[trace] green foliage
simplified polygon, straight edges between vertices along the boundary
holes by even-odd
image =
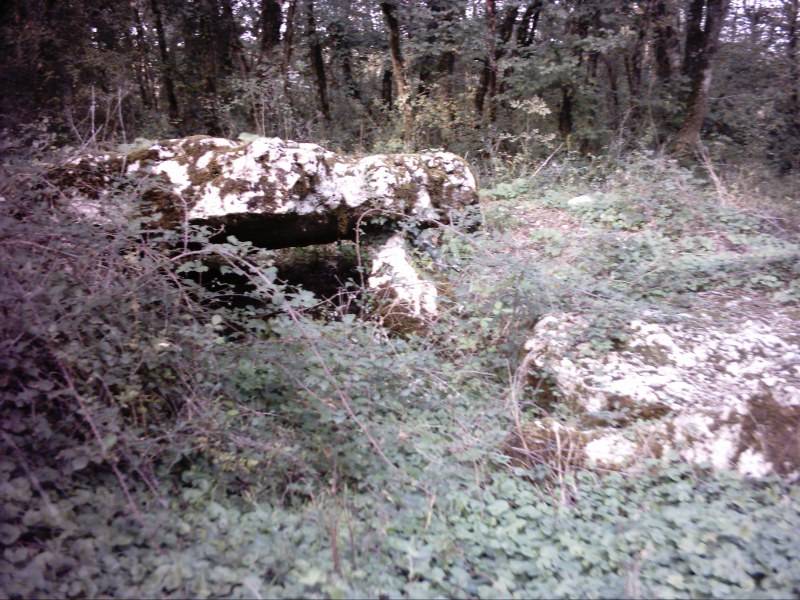
[[[695,473],[680,464],[631,477],[574,474],[580,494],[573,505],[562,505],[512,474],[497,474],[481,488],[454,480],[435,496],[426,496],[396,483],[387,486],[383,503],[371,495],[347,492],[335,497],[323,495],[302,506],[288,508],[262,501],[242,504],[231,498],[212,499],[207,479],[186,477],[183,495],[168,509],[152,506],[141,525],[113,513],[115,494],[77,493],[57,505],[65,516],[60,535],[42,539],[42,532],[53,525],[21,479],[2,481],[4,501],[25,499],[31,503],[20,533],[38,532],[39,543],[6,548],[0,581],[7,596],[65,595],[175,597],[345,597],[386,595],[392,597],[719,597],[756,597],[793,596],[800,590],[800,579],[792,561],[800,549],[795,533],[800,524],[800,495],[780,482],[747,483],[734,478]],[[5,540],[18,533],[5,528]]]
[[[768,597],[800,595],[800,577],[794,565],[800,516],[798,487],[779,480],[749,481],[663,462],[623,475],[572,470],[555,494],[547,463],[521,468],[500,452],[514,426],[508,406],[509,378],[539,317],[557,311],[575,312],[591,321],[574,345],[578,352],[603,354],[625,340],[625,324],[650,308],[683,310],[706,292],[759,294],[784,303],[797,303],[797,244],[764,220],[724,206],[696,175],[652,156],[637,156],[624,163],[556,164],[536,178],[517,178],[492,189],[479,214],[453,215],[454,226],[420,231],[418,258],[439,285],[441,316],[426,335],[393,336],[355,310],[319,311],[321,298],[284,280],[293,265],[326,261],[324,250],[263,251],[232,238],[213,246],[205,229],[164,232],[151,219],[92,224],[47,201],[29,167],[1,189],[5,211],[0,218],[1,287],[0,438],[0,595],[13,598],[44,596],[179,597],[510,597]],[[540,390],[526,390],[519,400],[523,416],[570,411]],[[590,192],[595,202],[570,206],[569,198]],[[129,208],[134,199],[121,194],[107,200]]]

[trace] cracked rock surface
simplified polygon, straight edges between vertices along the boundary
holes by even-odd
[[[734,469],[744,475],[759,477],[775,473],[797,478],[800,471],[800,324],[796,308],[773,309],[761,314],[743,300],[669,317],[647,314],[629,323],[627,341],[618,349],[597,357],[577,352],[572,341],[589,325],[584,318],[569,314],[552,314],[540,320],[525,347],[538,373],[550,376],[554,398],[567,403],[579,416],[579,428],[571,433],[581,442],[583,458],[591,464],[617,467],[631,464],[641,457],[660,457],[673,451],[685,460],[722,469]],[[537,425],[549,430],[565,426],[550,420]]]

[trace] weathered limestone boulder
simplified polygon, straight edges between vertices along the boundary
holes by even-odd
[[[527,345],[529,362],[552,379],[554,401],[568,403],[580,417],[577,428],[568,428],[549,419],[532,424],[537,439],[549,440],[557,429],[581,447],[581,459],[590,464],[621,468],[645,457],[662,457],[670,450],[689,462],[707,464],[719,469],[734,469],[745,475],[757,477],[775,473],[797,479],[800,469],[800,311],[787,309],[774,310],[766,314],[734,303],[723,310],[685,314],[670,323],[659,322],[653,314],[629,323],[630,337],[623,347],[602,356],[581,355],[573,341],[588,324],[584,318],[568,314],[549,315],[540,321]]]
[[[103,200],[117,182],[134,182],[140,191],[142,212],[160,214],[162,227],[176,227],[187,221],[209,224],[220,229],[219,240],[231,235],[263,247],[274,248],[320,244],[354,238],[357,226],[367,233],[360,241],[369,244],[372,237],[380,243],[368,254],[374,257],[369,286],[390,297],[393,307],[419,319],[436,314],[436,292],[432,284],[423,280],[412,266],[403,236],[392,233],[400,221],[415,217],[424,227],[447,221],[449,212],[477,202],[476,180],[464,160],[448,152],[378,155],[356,158],[341,156],[314,144],[263,138],[240,141],[201,136],[163,141],[129,153],[82,157],[57,170],[54,178],[62,186],[79,190],[80,198],[73,207],[89,218],[100,218],[104,210]]]
[[[410,263],[405,240],[403,234],[397,233],[389,237],[387,241],[374,249],[370,276],[367,281],[368,286],[381,300],[378,311],[383,322],[391,329],[398,331],[412,331],[419,328],[420,321],[437,315],[437,290],[433,283],[422,278]]]

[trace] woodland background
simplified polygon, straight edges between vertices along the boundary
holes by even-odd
[[[198,134],[236,137],[240,132],[322,142],[350,152],[444,147],[478,161],[510,162],[548,153],[560,143],[583,153],[621,152],[634,147],[692,149],[702,131],[705,140],[724,146],[726,159],[755,158],[783,172],[797,168],[799,126],[798,5],[796,1],[665,0],[463,1],[444,0],[381,2],[350,0],[136,0],[121,2],[94,0],[6,1],[0,14],[0,44],[3,56],[1,109],[5,123],[39,122],[72,144],[131,141],[137,136],[154,138]]]
[[[643,460],[633,470],[593,468],[581,461],[581,437],[543,437],[536,423],[561,423],[568,431],[580,430],[582,416],[554,393],[548,374],[525,361],[525,343],[545,315],[571,314],[587,323],[568,344],[573,356],[604,356],[626,344],[634,318],[679,323],[698,314],[757,321],[794,344],[791,315],[800,314],[800,75],[798,0],[394,0],[8,0],[0,3],[0,597],[413,597],[800,597],[800,486],[780,475],[754,480],[682,461],[675,452]],[[199,134],[236,137],[243,133],[287,138],[357,155],[439,148],[462,154],[481,178],[481,204],[441,228],[438,243],[413,249],[413,261],[439,288],[439,315],[423,333],[393,333],[376,319],[354,242],[269,251],[232,238],[214,244],[208,226],[169,231],[139,212],[141,190],[121,176],[103,184],[112,219],[102,224],[76,218],[69,203],[82,200],[50,178],[52,167],[81,154],[141,148],[151,140]],[[768,423],[790,436],[800,414],[791,406]],[[598,418],[635,427],[639,413],[619,409]]]

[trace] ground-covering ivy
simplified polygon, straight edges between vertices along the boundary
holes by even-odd
[[[643,157],[622,174],[609,167],[600,177],[560,170],[496,185],[484,197],[481,228],[445,227],[436,246],[421,244],[417,258],[439,285],[442,316],[426,335],[393,335],[369,320],[368,303],[355,296],[353,310],[318,309],[318,299],[276,279],[281,258],[233,240],[219,247],[214,259],[252,282],[242,265],[257,264],[262,287],[206,289],[195,284],[209,269],[204,257],[174,258],[203,247],[209,232],[194,229],[185,248],[164,232],[152,243],[142,238],[148,222],[111,231],[54,219],[50,208],[0,221],[8,286],[0,296],[3,311],[14,305],[24,318],[4,323],[2,449],[0,470],[0,597],[54,597],[795,597],[800,595],[800,492],[797,485],[776,479],[754,481],[667,461],[646,463],[630,474],[557,469],[546,462],[524,470],[504,455],[514,423],[508,404],[509,380],[536,319],[551,311],[573,311],[592,319],[583,348],[602,353],[624,339],[626,321],[645,310],[678,311],[703,301],[701,292],[753,294],[787,306],[798,303],[798,244],[763,220],[719,204],[714,191],[685,170]],[[523,401],[522,419],[559,411],[568,418],[568,407],[547,405],[529,388]],[[256,301],[234,306],[221,300],[234,291]],[[570,205],[570,197],[590,192],[597,201]],[[21,238],[42,252],[22,252]],[[87,375],[65,382],[63,372]]]
[[[397,484],[384,490],[384,496],[344,491],[289,508],[273,500],[250,502],[220,495],[188,478],[183,496],[167,508],[154,507],[140,524],[118,513],[114,506],[125,501],[116,493],[81,490],[57,506],[65,519],[48,537],[43,531],[55,526],[37,500],[22,519],[27,528],[37,530],[38,541],[4,549],[2,584],[7,596],[236,597],[791,597],[800,591],[800,574],[793,559],[800,550],[800,492],[778,481],[746,482],[733,477],[695,472],[682,465],[662,466],[633,477],[574,473],[577,495],[566,504],[510,473],[496,473],[481,486],[457,480],[434,496]],[[30,493],[19,479],[3,482],[4,502]]]

